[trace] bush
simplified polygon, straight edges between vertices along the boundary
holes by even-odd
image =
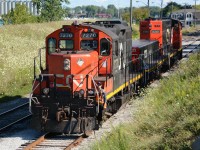
[[[22,4],[23,5],[17,4],[16,5],[15,9],[12,9],[7,15],[3,15],[2,17],[6,25],[7,24],[18,24],[33,23],[38,21],[38,18],[37,17],[32,15],[28,13],[28,9],[27,9],[26,5]]]

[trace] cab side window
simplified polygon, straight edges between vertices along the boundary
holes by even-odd
[[[49,54],[54,53],[56,50],[56,39],[52,38],[49,38],[48,41],[48,50]]]
[[[100,55],[102,56],[106,56],[110,55],[110,43],[107,39],[103,38],[102,40],[101,38],[100,45]]]

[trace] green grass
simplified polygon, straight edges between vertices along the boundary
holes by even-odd
[[[132,38],[134,39],[138,39],[140,35],[139,32],[139,25],[137,24],[133,25],[132,26],[133,31],[132,34]]]
[[[191,57],[189,61],[185,61],[184,63],[180,64],[180,68],[172,75],[168,77],[161,80],[159,87],[155,88],[148,88],[143,94],[142,100],[138,99],[132,103],[137,106],[137,113],[135,114],[131,123],[122,125],[116,128],[101,141],[96,143],[91,149],[100,149],[104,150],[109,149],[124,149],[122,150],[137,149],[139,150],[144,149],[173,149],[191,149],[191,144],[200,133],[200,89],[200,54],[196,54]]]
[[[63,24],[70,24],[73,22],[65,21],[58,22],[54,22],[37,24],[13,25],[6,25],[0,28],[0,77],[1,81],[0,86],[0,102],[22,96],[26,94],[30,93],[33,76],[33,59],[38,53],[38,49],[45,46],[45,37],[50,33],[56,29],[61,28]]]
[[[182,28],[184,29],[182,31],[183,35],[188,35],[189,33],[198,32],[200,28],[200,26],[198,24],[196,27],[193,26],[191,27]]]

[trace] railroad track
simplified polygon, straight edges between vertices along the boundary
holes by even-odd
[[[200,51],[200,39],[195,39],[191,41],[183,42],[186,44],[184,45],[183,46],[183,50],[182,48],[183,54],[182,52],[182,57],[187,57],[189,53],[194,53],[198,51],[199,49]]]
[[[5,111],[6,112],[1,112],[0,115],[0,132],[1,132],[11,126],[21,121],[26,119],[32,115],[29,112],[29,106],[28,108],[29,103],[27,102],[25,103],[24,103],[20,105]]]
[[[47,133],[37,139],[29,143],[24,144],[20,146],[17,150],[21,150],[21,149],[25,150],[29,150],[33,149],[35,150],[39,149],[42,150],[47,149],[58,150],[56,149],[63,150],[70,150],[77,145],[84,139],[85,135],[81,134],[83,135],[60,135],[51,133]],[[91,133],[87,133],[87,135],[89,134]]]

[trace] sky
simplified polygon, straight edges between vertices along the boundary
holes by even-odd
[[[107,7],[107,5],[112,4],[114,4],[117,8],[122,7],[129,7],[130,5],[130,0],[69,0],[70,2],[69,6],[68,4],[67,6],[72,8],[78,6],[94,5]],[[133,7],[140,7],[145,5],[146,3],[147,5],[147,0],[138,0],[141,2],[136,2],[136,0],[132,0],[132,3]],[[195,0],[179,0],[179,1],[181,1],[180,3],[176,1],[178,1],[178,0],[172,0],[173,1],[180,4],[185,5],[182,3],[186,3],[190,5],[194,5],[195,4]],[[160,6],[161,4],[161,0],[149,0],[150,2],[150,6]],[[167,2],[170,2],[171,0],[163,0],[163,6],[166,6]],[[196,3],[199,4],[200,4],[200,1],[197,0]]]

